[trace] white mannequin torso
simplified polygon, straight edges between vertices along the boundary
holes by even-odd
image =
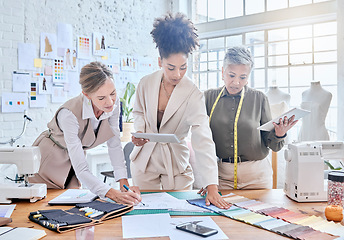
[[[299,141],[325,140],[329,140],[329,135],[327,130],[325,126],[325,121],[326,117],[332,98],[332,94],[326,90],[322,88],[322,87],[319,81],[311,82],[311,87],[307,90],[302,93],[302,99],[301,108],[312,112],[306,116],[302,119],[302,123],[301,130],[299,136]]]
[[[289,94],[286,93],[281,91],[277,86],[270,86],[268,92],[267,90],[266,95],[268,98],[271,110],[272,118],[278,117],[289,109],[290,99],[291,98]]]

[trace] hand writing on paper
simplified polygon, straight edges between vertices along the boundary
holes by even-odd
[[[111,199],[117,203],[127,204],[132,205],[137,205],[142,199],[140,195],[136,193],[129,191],[131,192],[121,192],[112,188],[107,192],[106,197],[107,197]]]

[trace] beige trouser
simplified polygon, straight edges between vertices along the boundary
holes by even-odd
[[[270,161],[266,157],[265,159],[256,161],[238,162],[237,173],[237,189],[261,189],[272,188],[272,169]],[[234,164],[220,161],[218,161],[219,179],[219,189],[234,189]]]
[[[167,163],[168,160],[161,157],[162,155],[159,147],[156,147],[152,153],[147,165],[146,170],[137,168],[135,161],[131,163],[131,169],[133,184],[143,190],[191,190],[194,179],[193,172],[191,166],[189,165],[184,172],[180,173],[177,165],[174,159],[170,159],[171,163]],[[172,169],[167,169],[167,166],[172,166]],[[173,177],[169,177],[169,173],[173,175]],[[170,182],[172,178],[172,182]]]

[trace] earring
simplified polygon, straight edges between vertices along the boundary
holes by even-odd
[[[92,105],[91,99],[88,99],[88,105]]]

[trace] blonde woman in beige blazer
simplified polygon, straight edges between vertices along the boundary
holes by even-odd
[[[221,208],[228,208],[229,206],[221,197],[218,192],[218,174],[214,142],[212,140],[205,107],[203,95],[194,83],[186,75],[188,54],[198,45],[197,35],[191,22],[182,14],[178,13],[174,17],[170,14],[155,20],[154,28],[151,33],[160,53],[159,64],[161,70],[142,78],[137,88],[136,99],[133,112],[135,129],[137,132],[174,134],[180,139],[181,143],[171,143],[149,142],[144,139],[132,137],[135,147],[131,155],[131,167],[133,183],[143,189],[154,189],[174,190],[191,189],[194,179],[192,170],[189,160],[189,150],[186,143],[186,138],[191,128],[191,142],[202,177],[201,184],[209,191],[206,200],[206,205],[212,203]]]
[[[101,197],[107,197],[117,202],[132,204],[137,204],[141,199],[138,187],[130,187],[135,192],[127,192],[123,186],[124,184],[128,186],[126,167],[122,148],[119,136],[118,120],[119,118],[119,99],[117,96],[112,73],[104,64],[97,62],[93,62],[83,67],[80,74],[80,82],[83,93],[76,97],[69,100],[60,107],[53,118],[48,124],[48,130],[43,132],[36,140],[33,145],[39,146],[41,153],[41,162],[39,171],[34,177],[30,178],[30,182],[42,183],[46,183],[49,188],[55,188],[59,189],[80,187],[80,181],[91,191]],[[114,169],[115,178],[120,184],[122,191],[115,190],[108,185],[104,183],[90,172],[86,159],[85,150],[93,148],[107,141],[108,150],[111,163]]]

